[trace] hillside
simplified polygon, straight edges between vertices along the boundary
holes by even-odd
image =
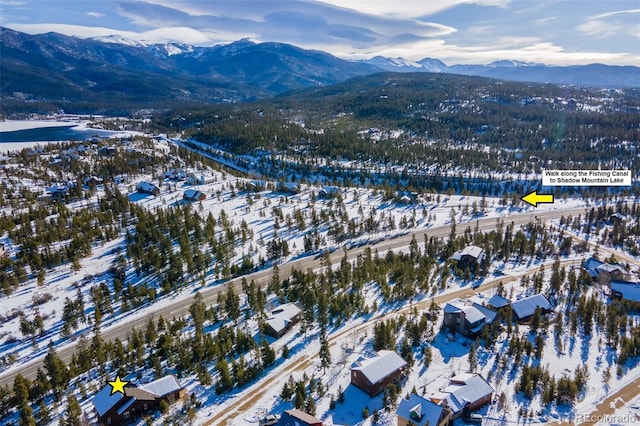
[[[119,113],[144,108],[163,109],[186,103],[226,103],[268,98],[294,89],[327,87],[353,77],[369,75],[382,71],[477,75],[500,79],[615,88],[636,87],[640,85],[640,70],[637,66],[619,67],[597,64],[563,67],[507,61],[500,61],[486,65],[446,65],[437,59],[427,58],[415,62],[378,56],[366,61],[349,61],[321,51],[307,50],[287,44],[270,42],[255,43],[245,39],[225,45],[202,47],[171,43],[147,45],[117,37],[107,37],[82,39],[54,33],[31,35],[0,27],[2,109],[4,114],[60,110],[91,113]]]

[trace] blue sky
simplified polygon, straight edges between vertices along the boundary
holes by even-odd
[[[172,0],[0,0],[0,25],[32,34],[53,31],[81,37],[99,37],[117,35],[133,40],[148,42],[179,42],[204,46],[230,42],[247,37],[255,41],[275,41],[289,43],[302,47],[327,51],[339,57],[352,58],[367,58],[378,55],[416,60],[426,57],[439,58],[449,65],[459,63],[487,63],[501,58],[560,65],[600,63],[640,66],[640,0],[395,0],[223,0],[194,1]]]

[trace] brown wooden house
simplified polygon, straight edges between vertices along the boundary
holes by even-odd
[[[366,392],[372,397],[380,393],[390,384],[399,382],[406,375],[407,365],[406,361],[395,352],[383,350],[378,352],[376,357],[367,359],[359,362],[355,366],[351,368],[351,383]]]

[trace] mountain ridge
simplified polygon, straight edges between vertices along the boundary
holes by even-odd
[[[617,88],[640,87],[640,68],[633,66],[616,66],[597,64],[561,67],[507,60],[496,61],[486,65],[447,65],[438,59],[426,57],[418,61],[378,56],[365,60],[345,60],[322,51],[304,49],[290,44],[273,42],[255,42],[248,39],[206,47],[175,43],[140,43],[117,36],[81,38],[54,33],[31,35],[0,27],[0,76],[0,96],[14,101],[93,102],[113,103],[123,100],[142,103],[152,101],[169,100],[211,103],[236,102],[268,97],[296,89],[333,85],[351,78],[385,71],[402,72],[428,72],[471,75],[507,80]]]

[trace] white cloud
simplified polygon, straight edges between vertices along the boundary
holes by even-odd
[[[638,18],[633,15],[640,15],[640,9],[630,9],[605,13],[588,17],[585,22],[577,26],[577,30],[587,34],[592,37],[599,38],[605,38],[619,35],[629,28],[638,28]],[[627,33],[637,37],[638,32],[633,30]],[[631,18],[630,22],[626,21]]]
[[[339,7],[348,8],[363,13],[379,16],[402,18],[413,18],[423,16],[427,16],[441,11],[446,10],[461,4],[476,4],[486,6],[506,7],[512,0],[439,0],[435,1],[421,0],[404,0],[400,3],[387,0],[350,0],[348,3],[343,0],[321,0],[322,3],[330,4]]]
[[[631,2],[615,2],[608,8],[599,3],[586,2],[584,7],[571,12],[566,11],[563,1],[539,0],[534,3],[506,0],[405,0],[400,3],[380,0],[268,0],[216,0],[202,1],[180,0],[104,0],[109,7],[100,9],[90,2],[79,1],[76,14],[63,13],[46,15],[52,22],[30,20],[26,13],[0,16],[0,25],[31,33],[54,31],[81,37],[116,35],[133,40],[149,42],[165,42],[172,41],[207,46],[247,38],[257,41],[272,41],[288,43],[305,48],[323,50],[341,57],[362,58],[380,55],[418,60],[428,56],[441,59],[448,63],[482,63],[502,59],[511,59],[559,64],[602,62],[621,64],[640,64],[636,38],[640,36],[636,18],[640,10],[620,5]],[[86,27],[86,19],[77,19],[82,14],[98,18],[103,27]],[[31,6],[40,0],[26,0],[27,5]]]

